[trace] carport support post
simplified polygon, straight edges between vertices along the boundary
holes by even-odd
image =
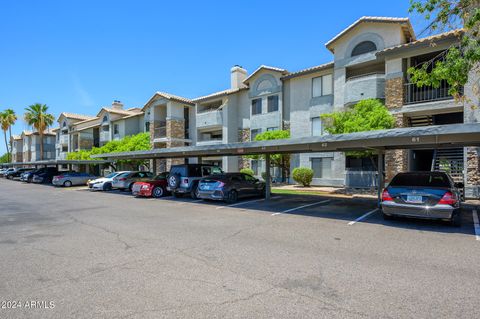
[[[154,175],[157,175],[157,161],[154,157],[152,160],[152,171]]]
[[[378,172],[377,183],[377,195],[378,207],[380,207],[381,201],[381,194],[384,186],[384,182],[383,173],[384,173],[383,169],[384,163],[383,159],[384,151],[379,149],[378,154],[378,159],[377,168]]]
[[[265,190],[265,199],[268,200],[270,199],[271,186],[270,167],[270,154],[266,154],[265,156],[266,166],[266,171]]]

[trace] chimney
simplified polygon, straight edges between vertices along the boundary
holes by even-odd
[[[118,100],[114,100],[112,103],[112,107],[113,109],[122,110],[124,105],[123,104],[122,102]]]
[[[231,89],[236,89],[246,87],[244,83],[243,82],[247,77],[247,71],[239,65],[235,65],[235,66],[231,68]]]

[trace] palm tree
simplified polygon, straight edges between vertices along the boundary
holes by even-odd
[[[9,128],[9,123],[7,117],[7,115],[5,111],[1,112],[0,113],[0,126],[4,133],[5,144],[7,152],[7,158],[10,163],[11,156],[10,158],[10,153],[8,144],[7,139],[7,132]]]
[[[12,138],[11,129],[17,120],[17,117],[14,110],[10,109],[6,109],[3,113],[5,114],[6,120],[7,121],[9,125],[8,129],[9,131],[10,151],[13,152],[13,147],[12,142],[13,144]],[[13,159],[13,157],[10,158]]]
[[[44,151],[43,138],[45,130],[54,123],[54,115],[47,113],[48,109],[48,105],[37,103],[32,105],[31,105],[25,109],[26,113],[24,114],[24,118],[28,125],[32,126],[39,134],[40,140],[40,159],[43,160],[44,155]]]

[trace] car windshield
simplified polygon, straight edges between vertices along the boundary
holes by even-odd
[[[450,182],[448,178],[445,174],[438,174],[418,173],[413,174],[399,174],[394,177],[389,186],[400,187],[451,187]]]
[[[166,179],[168,177],[168,173],[161,173],[157,175],[154,178],[154,180],[159,180]]]
[[[112,172],[114,173],[111,173],[105,176],[107,178],[112,178],[116,176],[117,175],[119,174],[116,172]]]

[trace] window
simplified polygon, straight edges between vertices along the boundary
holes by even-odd
[[[252,176],[247,174],[243,174],[243,176],[246,182],[251,183],[253,184],[257,182],[257,179]]]
[[[255,141],[255,137],[259,134],[261,133],[261,129],[252,129],[251,132],[251,141]]]
[[[278,95],[272,95],[274,96],[269,96],[267,100],[268,112],[273,112],[278,111],[279,98]]]
[[[330,158],[326,157],[327,158],[311,158],[311,166],[314,171],[314,178],[331,178],[331,168],[332,160],[334,159]]]
[[[106,114],[103,118],[102,122],[107,122],[108,121],[108,117]]]
[[[145,132],[149,132],[150,130],[150,122],[146,122],[145,125]]]
[[[377,48],[375,44],[371,41],[365,41],[356,45],[354,49],[352,50],[351,57],[356,56],[377,50]]]
[[[311,128],[312,136],[318,136],[323,135],[323,128],[322,121],[320,117],[316,117],[311,119]]]
[[[252,115],[261,114],[262,112],[262,99],[256,99],[252,100]]]
[[[114,128],[113,126],[114,130],[114,134],[117,135],[119,134],[119,125],[118,124],[114,124]]]
[[[320,77],[313,78],[312,81],[312,97],[317,97],[321,96],[330,95],[333,93],[333,81],[332,74],[328,74]]]

